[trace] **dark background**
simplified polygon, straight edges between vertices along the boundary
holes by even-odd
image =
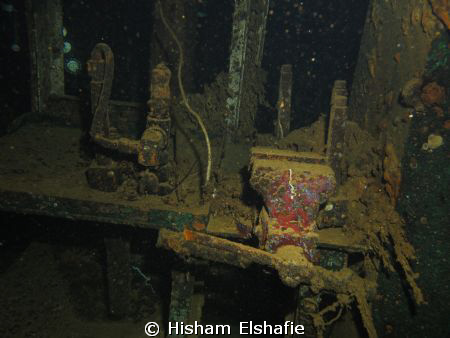
[[[332,85],[337,78],[347,80],[350,89],[368,4],[368,0],[338,0],[334,1],[316,0],[295,1],[281,0],[271,2],[266,31],[263,67],[267,72],[267,98],[272,107],[277,103],[279,72],[281,64],[289,63],[293,64],[294,79],[293,90],[293,129],[310,124],[321,114],[328,112]],[[64,25],[67,30],[66,40],[72,44],[72,51],[64,56],[66,61],[72,58],[79,59],[82,69],[76,75],[66,72],[66,94],[79,95],[81,91],[89,91],[89,80],[85,66],[91,51],[97,42],[104,42],[111,46],[115,56],[115,74],[112,92],[112,99],[142,102],[148,99],[149,66],[153,11],[154,4],[150,1],[129,0],[107,1],[64,0]],[[7,84],[7,89],[2,91],[1,131],[13,117],[30,110],[29,67],[29,54],[23,1],[9,2],[17,9],[13,14],[1,10],[1,62],[0,79]],[[197,31],[192,34],[196,38],[193,77],[196,91],[201,91],[203,85],[213,82],[218,73],[227,71],[233,6],[231,1],[198,1],[190,3]],[[263,132],[271,131],[275,111],[259,115],[259,129]],[[18,52],[11,51],[11,42],[18,40],[22,50]]]

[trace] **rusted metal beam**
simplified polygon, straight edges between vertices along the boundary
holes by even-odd
[[[117,128],[117,132],[124,137],[138,139],[142,133],[145,125],[146,106],[144,102],[132,102],[113,100],[109,100],[107,108],[110,120],[112,125]],[[83,108],[84,103],[79,97],[70,95],[51,95],[48,99],[46,112],[38,115],[43,119],[49,120],[56,125],[73,126],[81,126],[83,122],[80,118],[80,113]],[[30,118],[29,121],[39,120]]]
[[[77,220],[82,220],[124,225],[155,229],[164,228],[169,228],[173,230],[180,231],[196,222],[204,223],[207,215],[194,215],[191,213],[157,209],[144,209],[138,206],[134,207],[121,204],[116,204],[90,200],[81,200],[70,198],[58,197],[35,193],[8,191],[0,190],[0,209],[6,211],[14,212],[22,214],[42,215]]]
[[[291,150],[283,150],[281,153],[278,149],[270,147],[252,147],[250,150],[251,155],[251,159],[261,159],[274,160],[279,161],[288,159],[292,162],[304,163],[319,164],[326,165],[326,157],[319,154],[314,153],[310,152],[299,152]]]
[[[344,268],[338,271],[333,271],[314,265],[296,252],[297,247],[282,247],[283,251],[274,254],[241,244],[218,238],[205,234],[186,230],[182,233],[162,229],[159,233],[157,245],[175,252],[183,257],[195,256],[206,260],[228,264],[244,268],[254,263],[276,269],[283,283],[291,287],[296,287],[301,284],[308,285],[311,291],[316,294],[322,290],[329,290],[338,294],[346,295],[350,299],[355,300],[360,311],[364,325],[370,337],[377,337],[368,300],[375,295],[376,287],[376,281],[361,277],[354,271],[348,268]]]
[[[352,292],[354,288],[359,288],[369,294],[373,294],[376,286],[374,282],[359,277],[356,273],[349,269],[345,268],[339,271],[330,271],[324,268],[315,265],[305,259],[298,259],[277,254],[273,254],[262,250],[239,243],[201,233],[188,230],[184,230],[184,232],[176,232],[165,229],[160,229],[157,246],[171,250],[184,257],[193,256],[208,260],[227,264],[245,268],[254,263],[264,266],[273,268],[277,270],[282,281],[287,285],[293,287],[303,284],[319,283],[325,289],[332,290],[338,293],[345,293]]]

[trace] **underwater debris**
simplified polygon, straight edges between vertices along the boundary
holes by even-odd
[[[414,77],[406,82],[403,87],[401,91],[401,95],[402,102],[405,106],[414,108],[417,110],[418,106],[422,105],[419,98],[421,88],[422,84],[422,80],[418,78]]]
[[[422,13],[421,24],[423,31],[431,37],[433,36],[436,30],[436,27],[437,21],[434,16],[430,7],[426,5],[424,5]]]
[[[354,121],[346,121],[346,130],[344,144],[343,167],[349,177],[363,177],[367,178],[380,177],[382,176],[382,159],[381,155],[383,152],[378,142],[366,131],[362,129]]]
[[[226,132],[226,127],[224,115],[227,109],[226,106],[226,99],[229,94],[227,86],[229,81],[228,74],[220,72],[212,83],[204,85],[202,93],[189,94],[189,97],[192,107],[196,110],[200,112],[207,128],[210,132],[210,135],[213,139],[218,137],[222,138]]]
[[[418,275],[414,273],[408,261],[415,259],[414,249],[407,239],[404,228],[404,221],[395,209],[395,202],[399,196],[401,179],[400,162],[391,142],[386,145],[385,156],[383,163],[383,172],[377,171],[380,161],[380,153],[375,139],[355,124],[349,123],[346,138],[346,162],[349,167],[348,172],[349,178],[339,189],[337,194],[333,199],[338,200],[348,200],[347,222],[344,227],[350,236],[354,234],[361,234],[367,238],[367,244],[371,249],[377,259],[381,261],[388,270],[394,271],[391,255],[387,247],[393,247],[394,256],[402,268],[415,300],[417,304],[425,303],[422,292],[416,282]],[[364,160],[368,165],[356,171],[357,164]],[[384,190],[381,185],[381,176],[389,183]],[[361,179],[366,179],[363,188],[358,188]],[[419,82],[418,78],[409,88],[415,88]]]
[[[236,242],[202,233],[186,230],[182,233],[161,229],[159,234],[157,246],[166,248],[174,251],[182,257],[192,256],[206,258],[211,261],[221,262],[240,267],[245,268],[254,263],[274,268],[278,273],[283,283],[291,287],[295,287],[302,283],[310,284],[311,291],[316,294],[325,288],[336,292],[338,304],[334,307],[346,306],[355,302],[360,312],[363,323],[370,338],[377,336],[368,299],[375,291],[375,282],[359,276],[349,268],[345,268],[339,271],[331,271],[311,263],[306,258],[296,246],[283,246],[274,254]],[[326,308],[315,316],[317,325],[323,328],[323,324],[327,325],[325,321],[317,316],[323,316],[333,308]]]
[[[410,20],[407,15],[402,18],[401,25],[401,29],[404,36],[408,36],[409,35],[410,25]]]
[[[420,17],[421,19],[422,12],[421,8],[417,6],[418,7],[414,7],[411,12],[411,24],[415,26],[420,22]]]
[[[349,231],[362,231],[366,236],[368,244],[372,251],[389,271],[395,271],[389,251],[386,247],[393,247],[394,257],[400,265],[404,273],[406,279],[412,291],[416,304],[424,304],[425,302],[422,292],[416,282],[419,275],[414,272],[411,267],[409,261],[415,259],[415,251],[411,244],[407,240],[404,228],[404,221],[396,211],[390,200],[378,184],[374,183],[367,187],[358,200],[353,200],[349,205]]]
[[[430,1],[433,11],[446,27],[448,29],[450,29],[450,19],[449,14],[450,8],[449,1],[447,0],[430,0]]]
[[[325,147],[325,127],[326,123],[325,116],[321,115],[316,121],[309,126],[293,130],[287,136],[282,139],[277,141],[276,144],[279,149],[288,149],[301,152],[313,152],[323,154]],[[275,140],[267,139],[269,140],[262,140],[261,136],[256,140],[256,145],[261,146],[269,146],[275,142]]]
[[[422,90],[421,96],[420,96],[423,103],[427,105],[439,104],[444,102],[445,100],[445,91],[444,87],[441,86],[435,82],[431,82],[424,86]]]
[[[383,177],[386,182],[385,187],[386,191],[388,194],[392,205],[395,206],[397,200],[400,192],[401,176],[401,164],[395,151],[394,147],[391,143],[387,143],[385,149],[385,157],[383,163]]]

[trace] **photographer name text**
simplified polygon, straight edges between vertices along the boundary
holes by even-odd
[[[282,324],[270,324],[265,321],[262,323],[255,323],[252,321],[239,322],[239,335],[291,335],[295,334],[300,335],[304,335],[304,325],[296,325],[291,321],[287,321]],[[189,335],[193,334],[198,335],[231,335],[231,326],[226,324],[206,325],[196,321],[192,324],[185,324],[182,322],[169,322],[168,329],[168,335]]]

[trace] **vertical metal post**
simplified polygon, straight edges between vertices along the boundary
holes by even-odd
[[[247,43],[248,39],[248,33],[250,0],[236,0],[234,9],[231,46],[231,50],[229,68],[229,88],[230,96],[227,100],[228,115],[226,117],[226,123],[230,129],[237,129],[239,124],[240,104],[243,85],[243,79],[245,67]]]
[[[226,123],[231,131],[239,128],[241,98],[242,98],[245,79],[245,73],[251,64],[256,66],[260,66],[262,60],[265,34],[265,30],[269,5],[269,0],[235,0],[235,5],[233,17],[231,46],[229,66],[229,82],[228,86],[230,94],[226,103],[228,110],[228,114],[225,119]],[[256,39],[256,50],[248,47],[249,43],[249,38]],[[254,31],[251,38],[249,31]],[[252,49],[252,55],[247,54]]]
[[[343,153],[345,130],[345,122],[347,119],[347,99],[348,93],[346,87],[346,81],[342,80],[336,80],[333,87],[331,98],[331,104],[328,133],[327,142],[327,151],[326,153],[329,165],[331,166],[335,173],[336,181],[338,185],[343,182],[344,176],[340,165]]]
[[[27,26],[27,32],[29,44],[30,56],[30,76],[31,112],[41,112],[41,93],[40,89],[41,77],[39,72],[38,63],[39,58],[38,55],[39,47],[38,49],[37,28],[37,16],[34,12],[33,0],[26,0],[25,3]]]
[[[31,104],[33,112],[40,112],[46,109],[47,102],[50,95],[64,95],[64,63],[62,30],[63,24],[63,15],[62,0],[47,0],[37,1],[27,0],[25,3],[27,15],[28,35],[31,59],[31,94],[32,100]]]
[[[91,108],[93,116],[90,134],[93,138],[98,134],[109,137],[110,131],[109,102],[113,79],[114,71],[114,56],[112,51],[108,45],[104,43],[97,43],[91,54],[91,58],[87,61],[87,67],[88,73],[91,78]]]
[[[171,300],[169,312],[169,322],[174,324],[176,323],[181,324],[181,322],[188,324],[190,315],[192,298],[194,291],[194,285],[195,281],[194,277],[187,272],[182,272],[173,270],[172,273],[172,281]],[[167,332],[167,337],[186,337],[186,334],[176,334],[171,331]]]
[[[63,9],[62,0],[49,0],[48,3],[47,20],[49,32],[49,39],[51,48],[49,61],[50,63],[50,95],[64,95],[64,51],[63,53],[64,40],[62,32],[63,28]]]
[[[128,315],[130,300],[131,285],[130,264],[130,249],[129,242],[121,239],[110,238],[104,240],[106,249],[107,267],[107,276],[109,300],[109,310],[112,315],[119,318],[122,318]]]
[[[256,15],[260,16],[259,20],[260,24],[257,28],[258,48],[256,58],[256,66],[260,66],[262,61],[263,55],[264,46],[265,38],[265,31],[270,1],[268,0],[258,0],[260,3],[260,8],[261,8],[265,9]]]
[[[281,66],[280,74],[279,91],[279,96],[277,106],[277,121],[275,127],[276,135],[278,139],[285,137],[290,131],[291,104],[292,86],[292,65],[286,64]]]

